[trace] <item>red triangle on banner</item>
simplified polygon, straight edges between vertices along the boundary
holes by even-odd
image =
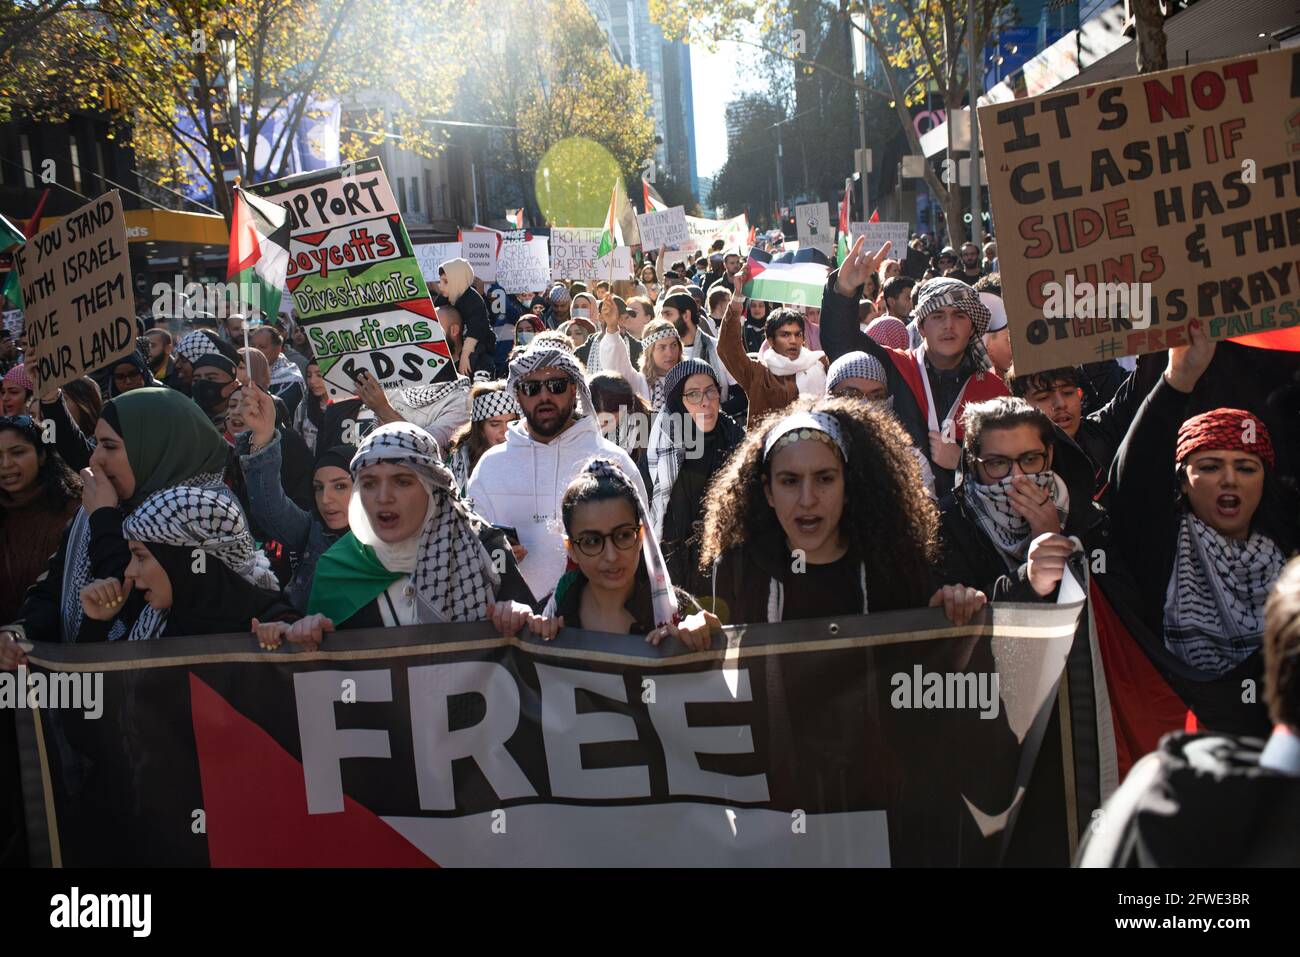
[[[1300,326],[1273,331],[1251,334],[1230,339],[1229,341],[1250,347],[1291,352],[1300,352]]]
[[[875,223],[880,221],[879,216],[878,209],[873,209],[869,222]]]
[[[190,678],[192,719],[201,780],[210,863],[215,867],[434,867],[438,865],[374,813],[345,794],[342,813],[308,815],[303,766],[255,722],[240,713],[192,672]]]

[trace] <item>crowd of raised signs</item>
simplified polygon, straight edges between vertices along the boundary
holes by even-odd
[[[855,246],[828,278],[819,309],[746,299],[742,255],[725,249],[644,263],[633,279],[562,283],[519,297],[482,283],[463,259],[441,265],[434,299],[458,374],[442,383],[387,391],[363,373],[352,396],[332,401],[304,329],[271,316],[245,332],[243,317],[145,317],[138,351],[97,375],[36,396],[13,338],[0,340],[4,376],[0,430],[0,552],[0,668],[24,665],[30,642],[134,641],[242,632],[263,649],[317,650],[341,629],[491,620],[501,632],[551,640],[565,626],[702,649],[722,647],[720,625],[769,623],[931,606],[964,625],[988,602],[1055,602],[1067,574],[1106,608],[1108,635],[1118,626],[1157,675],[1178,691],[1258,680],[1261,705],[1248,709],[1198,698],[1193,709],[1205,728],[1257,737],[1252,768],[1300,775],[1300,642],[1296,569],[1297,357],[1212,341],[1193,323],[1187,345],[1163,353],[1015,376],[993,247],[933,250],[925,236],[911,242],[932,264],[920,281],[902,275],[896,251]],[[1240,754],[1202,756],[1169,745],[1161,760],[1232,764]]]

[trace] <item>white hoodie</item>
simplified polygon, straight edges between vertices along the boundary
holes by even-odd
[[[536,599],[541,599],[553,590],[566,568],[561,503],[568,485],[591,458],[598,456],[611,458],[628,474],[644,503],[648,499],[642,477],[627,452],[601,437],[594,419],[585,416],[547,443],[536,442],[529,434],[525,420],[514,421],[508,428],[505,442],[485,451],[474,469],[465,492],[474,510],[491,524],[515,527],[527,554],[518,567]]]

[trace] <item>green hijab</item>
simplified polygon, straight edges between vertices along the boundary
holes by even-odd
[[[122,439],[136,483],[132,498],[123,503],[128,509],[135,507],[148,495],[158,490],[181,484],[195,475],[224,472],[231,447],[194,401],[173,389],[148,387],[123,393],[105,404],[102,416]]]
[[[380,562],[372,547],[363,544],[349,531],[321,555],[316,567],[307,608],[309,614],[322,614],[329,618],[336,626],[346,621],[395,582],[403,577],[403,573],[391,571]]]

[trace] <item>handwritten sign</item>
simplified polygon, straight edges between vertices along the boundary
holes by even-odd
[[[851,222],[850,227],[851,242],[856,242],[858,235],[864,235],[866,239],[863,247],[873,252],[878,249],[887,241],[894,244],[889,257],[899,259],[904,258],[910,237],[910,224],[906,222]]]
[[[463,258],[462,243],[458,242],[440,243],[419,244],[414,246],[414,253],[423,275],[427,283],[432,284],[438,282],[438,270],[442,264],[453,259]]]
[[[829,256],[833,253],[835,241],[835,224],[831,221],[829,204],[825,203],[797,204],[795,213],[798,241],[801,247],[817,248]]]
[[[27,342],[26,365],[39,396],[126,356],[135,350],[136,320],[123,208],[119,192],[112,191],[70,214],[15,249],[13,255],[22,291]]]
[[[449,350],[436,316],[425,278],[379,159],[373,158],[330,169],[310,172],[250,187],[250,191],[283,205],[290,213],[290,260],[286,278],[296,320],[303,326],[332,399],[354,395],[354,376],[365,370],[387,391],[444,381],[455,376]]]
[[[548,238],[543,235],[524,239],[503,241],[497,262],[496,280],[507,293],[539,292],[548,288],[551,282]]]
[[[602,230],[598,228],[574,228],[552,227],[550,237],[551,278],[555,280],[568,279],[585,279],[594,275],[593,266]]]
[[[746,244],[749,226],[746,215],[742,214],[731,219],[719,220],[689,216],[685,217],[690,238],[694,245],[684,244],[677,247],[683,250],[707,250],[716,239],[722,239],[726,250],[737,252]]]
[[[464,258],[469,262],[477,278],[487,283],[497,280],[497,260],[499,239],[496,233],[480,230],[465,230],[460,234]]]
[[[637,215],[638,226],[643,250],[673,249],[688,241],[690,237],[683,207],[677,206],[663,211]]]
[[[624,246],[620,246],[613,249],[603,257],[596,258],[593,263],[592,279],[605,279],[612,281],[627,279],[631,275],[632,267],[631,248]]]
[[[1300,147],[1300,61],[1292,50],[1279,50],[1124,79],[982,107],[980,121],[1016,372],[1024,373],[1186,345],[1188,322],[1199,321],[1213,339],[1266,333],[1300,323],[1300,178],[1294,165]]]

